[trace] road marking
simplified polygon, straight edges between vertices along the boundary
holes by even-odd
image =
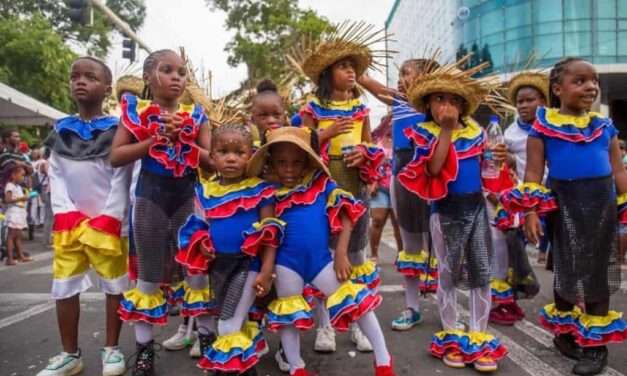
[[[51,299],[50,293],[0,293],[0,304],[21,303],[32,303],[39,302],[52,300]],[[105,297],[103,293],[99,292],[86,292],[80,294],[80,301],[102,301]]]
[[[44,275],[52,275],[52,265],[47,265],[42,267],[29,270],[23,273],[23,274],[32,275],[39,274]]]
[[[52,309],[56,306],[54,302],[47,302],[40,304],[36,305],[26,310],[7,317],[0,320],[0,329],[1,329],[28,319],[31,317],[47,311]]]
[[[25,266],[33,263],[34,262],[42,261],[52,259],[53,255],[53,251],[47,251],[43,253],[39,253],[33,256],[32,255],[33,260],[32,262],[23,264],[24,263],[18,263],[18,265],[14,266],[10,266],[4,265],[0,266],[0,271],[6,270],[9,269],[21,269],[20,266]]]

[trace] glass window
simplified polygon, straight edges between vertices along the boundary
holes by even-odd
[[[627,21],[619,20],[618,25],[619,30],[627,30]]]
[[[591,0],[564,0],[564,19],[576,19],[591,18]]]
[[[514,29],[510,29],[506,31],[506,40],[510,41],[513,40],[530,37],[532,36],[532,30],[531,26],[525,26]]]
[[[614,18],[616,13],[616,0],[598,0],[595,2],[596,6],[596,16],[599,18]]]
[[[592,60],[593,63],[596,64],[609,64],[616,63],[616,58],[612,56],[613,57],[602,56],[604,57],[598,56],[594,56]]]
[[[464,22],[463,27],[463,38],[466,43],[474,41],[479,39],[479,18],[475,18]]]
[[[597,22],[597,26],[598,30],[603,31],[612,31],[616,30],[617,26],[617,24],[616,20],[612,19],[613,20],[607,20],[599,19]]]
[[[616,56],[617,32],[598,32],[597,35],[598,39],[597,48],[596,54],[603,56]]]
[[[533,43],[532,38],[525,38],[515,41],[511,41],[506,44],[505,49],[505,64],[511,64],[520,65],[527,61],[528,56],[529,56],[533,49]]]
[[[481,40],[481,44],[486,44],[490,45],[504,42],[504,35],[501,31],[500,33],[498,33],[483,37]]]
[[[498,9],[486,13],[481,16],[481,24],[480,24],[482,36],[502,31],[504,28],[504,24],[503,9]]]
[[[623,31],[622,31],[618,33],[618,55],[625,56],[627,56],[627,32]]]
[[[536,25],[536,34],[541,35],[548,34],[561,33],[562,31],[562,27],[563,23],[561,22],[548,22],[546,23],[541,23]]]
[[[562,20],[562,0],[535,0],[533,6],[533,17],[534,23],[539,23],[553,21],[557,21]]]
[[[532,16],[531,11],[531,2],[524,2],[514,6],[510,6],[505,9],[505,19],[507,28],[515,28],[520,26],[527,25],[531,24],[531,20]]]
[[[591,55],[591,33],[587,32],[576,32],[572,33],[568,33],[564,34],[565,42],[565,56],[584,56]]]
[[[591,20],[577,20],[575,21],[567,21],[565,22],[564,31],[567,32],[571,32],[590,31],[591,29]]]
[[[563,34],[553,34],[551,35],[544,35],[536,38],[537,53],[544,58],[548,59],[553,58],[560,58],[564,56],[563,49],[563,42],[562,38]]]
[[[470,8],[475,6],[481,3],[482,0],[464,0],[462,5]]]
[[[627,18],[627,2],[625,1],[619,1],[618,4],[618,17],[623,18]]]
[[[492,59],[492,70],[499,70],[504,63],[504,46],[503,42],[498,44],[489,44],[488,47],[489,52]]]

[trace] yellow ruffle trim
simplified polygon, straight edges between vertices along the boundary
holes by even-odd
[[[87,220],[78,228],[83,230],[78,239],[83,244],[98,250],[99,253],[109,256],[120,256],[122,253],[122,247],[120,238],[97,230],[92,228],[87,225]]]
[[[201,182],[203,189],[203,195],[206,197],[221,197],[226,195],[230,193],[237,192],[246,189],[255,187],[260,184],[264,182],[262,179],[255,177],[252,177],[245,179],[238,183],[234,184],[226,185],[222,185],[215,179]]]
[[[268,307],[269,311],[278,316],[285,315],[290,315],[302,311],[308,312],[312,310],[302,295],[295,295],[297,296],[284,297],[280,297],[271,302]]]
[[[619,206],[624,204],[627,203],[627,191],[626,193],[620,194],[617,198],[617,205],[619,205]]]
[[[476,345],[480,345],[484,343],[492,341],[495,337],[489,333],[481,332],[467,332],[460,330],[448,330],[446,331],[441,331],[434,334],[438,339],[442,340],[448,335],[454,335],[460,337],[468,337],[471,344]]]
[[[554,303],[553,303],[546,305],[544,308],[545,312],[550,316],[563,318],[570,317],[578,318],[582,315],[582,311],[579,307],[575,306],[574,307],[572,311],[561,311],[556,308]]]
[[[242,331],[238,331],[240,332],[236,332],[222,336],[218,336],[215,342],[213,343],[212,348],[220,352],[224,353],[228,353],[234,349],[238,349],[246,350],[252,347],[253,345],[252,339]]]
[[[192,304],[200,302],[207,302],[214,299],[214,294],[212,290],[208,287],[203,289],[198,290],[192,289],[185,283],[185,288],[184,301],[189,304]]]
[[[582,325],[587,328],[596,327],[606,327],[610,325],[614,321],[622,320],[623,314],[622,312],[613,311],[609,311],[606,316],[598,316],[585,314],[581,314],[579,320]]]
[[[556,126],[569,125],[573,125],[577,128],[583,129],[588,127],[593,117],[601,117],[601,114],[594,112],[590,112],[585,115],[581,116],[576,116],[563,114],[559,113],[559,109],[551,108],[546,108],[546,118],[549,123]]]
[[[166,300],[162,290],[158,289],[158,290],[151,294],[146,294],[142,292],[137,288],[134,288],[124,293],[124,298],[132,303],[134,307],[138,310],[150,310],[161,306],[165,304]]]
[[[500,279],[493,279],[490,283],[490,288],[500,293],[508,291],[512,289],[512,288],[509,283],[504,280]]]
[[[371,260],[367,260],[367,261],[360,265],[354,266],[352,268],[350,279],[356,279],[363,276],[367,276],[371,275],[377,271],[377,268],[375,263]]]
[[[362,290],[367,289],[367,286],[362,284],[358,284],[351,281],[347,281],[342,283],[338,289],[332,294],[328,297],[326,303],[326,307],[329,308],[340,305],[344,301],[347,296],[352,296],[350,297],[356,298],[357,296]]]
[[[470,117],[466,117],[463,119],[466,127],[459,129],[454,129],[452,136],[452,142],[455,142],[456,140],[461,138],[471,140],[475,139],[481,135],[482,129],[476,121]],[[436,123],[432,121],[428,122],[422,123],[419,125],[424,128],[435,136],[438,137],[441,130],[440,126]]]
[[[417,253],[409,253],[403,249],[398,255],[398,262],[408,262],[420,264],[425,264],[428,262],[429,256],[428,252],[425,250],[421,250]],[[437,268],[437,260],[436,256],[431,258],[430,266],[433,268]]]

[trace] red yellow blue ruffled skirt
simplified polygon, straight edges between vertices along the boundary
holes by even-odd
[[[277,331],[284,327],[291,326],[301,330],[309,330],[314,326],[311,308],[305,299],[302,295],[296,295],[287,297],[280,297],[270,303],[266,317],[266,328],[271,331]]]
[[[245,331],[239,331],[230,334],[219,336],[203,356],[198,363],[198,367],[207,370],[238,373],[242,373],[255,366],[259,359],[255,343]]]
[[[327,298],[326,305],[329,312],[331,325],[338,331],[347,331],[350,324],[358,320],[367,313],[374,310],[382,303],[382,297],[363,284],[358,284],[348,281],[341,284],[337,290]]]
[[[492,300],[493,304],[499,305],[504,304],[509,304],[514,303],[514,293],[512,288],[510,284],[506,281],[499,279],[493,279],[490,283]]]
[[[155,325],[167,325],[168,305],[164,292],[160,288],[151,294],[142,293],[137,287],[124,293],[124,297],[118,309],[118,314],[123,321],[139,321]]]
[[[457,352],[462,355],[464,363],[470,364],[483,357],[491,357],[493,360],[497,361],[505,357],[508,351],[504,345],[496,338],[488,333],[480,332],[467,332],[459,330],[451,330],[447,331],[441,331],[434,334],[430,347],[430,351],[433,356],[440,358],[451,352]]]

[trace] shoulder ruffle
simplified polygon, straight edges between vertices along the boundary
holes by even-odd
[[[216,179],[200,182],[196,187],[196,195],[200,205],[203,209],[207,218],[226,218],[231,216],[238,210],[251,210],[257,207],[262,201],[270,199],[274,196],[276,189],[272,184],[256,177],[252,177],[246,179],[239,183],[226,186],[220,185]]]
[[[189,274],[199,274],[206,273],[209,267],[209,260],[201,251],[202,246],[213,252],[216,252],[209,234],[209,224],[201,218],[195,215],[191,215],[179,230],[178,237],[178,249],[175,260],[187,269]]]
[[[103,116],[86,122],[76,115],[72,115],[58,120],[54,126],[55,133],[63,133],[70,132],[77,136],[83,140],[92,140],[100,133],[115,128],[119,122],[119,118],[115,116]]]
[[[160,119],[161,110],[159,106],[149,101],[141,100],[134,96],[126,94],[122,98],[122,115],[121,119],[122,123],[133,135],[139,141],[152,137],[156,138],[149,150],[149,155],[169,170],[173,172],[174,176],[182,176],[188,168],[195,168],[199,166],[200,150],[196,143],[201,125],[206,122],[207,118],[202,107],[197,105],[180,105],[177,114],[183,118],[178,139],[174,142],[162,135],[165,128]]]
[[[261,248],[265,246],[273,248],[277,248],[282,244],[286,223],[276,218],[269,218],[265,218],[259,222],[254,223],[249,230],[244,231],[244,241],[241,248],[242,252],[250,256],[256,256]]]
[[[291,189],[285,188],[278,189],[276,195],[275,214],[280,217],[284,211],[294,205],[309,205],[315,202],[321,193],[325,192],[330,179],[325,173],[320,170],[316,170],[310,174],[305,178],[303,183]]]
[[[352,224],[353,226],[367,210],[367,208],[362,201],[358,200],[350,193],[344,190],[337,188],[332,190],[327,199],[326,209],[330,228],[332,234],[339,233],[342,229],[341,213],[344,212],[347,216]]]
[[[300,113],[301,117],[304,114],[310,115],[313,119],[318,120],[335,119],[341,117],[350,117],[354,120],[360,120],[365,118],[369,113],[369,108],[358,99],[353,99],[348,101],[336,102],[331,101],[327,105],[323,106],[317,98],[308,103],[301,109]]]
[[[619,219],[619,223],[623,225],[627,224],[627,193],[621,193],[617,198],[617,203]]]
[[[533,131],[547,137],[559,139],[570,142],[592,142],[603,134],[604,129],[608,128],[612,130],[612,136],[616,133],[612,120],[601,116],[600,114],[592,112],[584,116],[580,117],[560,114],[558,109],[540,107],[537,111],[536,119],[533,125]]]
[[[356,146],[356,147],[365,158],[365,162],[359,167],[361,180],[368,184],[381,180],[381,174],[380,169],[385,159],[385,153],[383,149],[375,145],[363,143]]]

